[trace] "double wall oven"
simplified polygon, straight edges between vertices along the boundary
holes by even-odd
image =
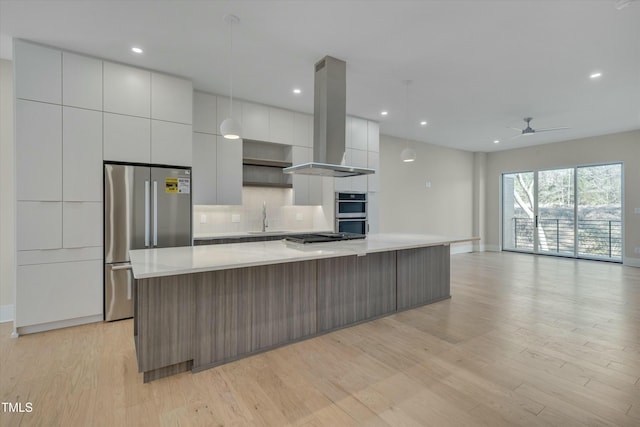
[[[335,232],[342,232],[360,234],[367,234],[368,230],[368,219],[367,194],[358,192],[335,192]]]

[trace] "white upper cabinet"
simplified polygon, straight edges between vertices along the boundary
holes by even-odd
[[[57,249],[62,247],[62,202],[43,202],[17,201],[17,250]]]
[[[358,167],[368,167],[368,152],[366,151],[353,149],[351,152],[351,161],[350,165]],[[352,185],[352,191],[363,192],[367,192],[368,180],[368,175],[361,175],[350,178],[352,179],[351,187]]]
[[[264,105],[256,104],[247,102],[243,102],[242,107],[242,118],[241,122],[242,126],[242,138],[247,139],[263,141],[269,141],[269,108]],[[220,118],[220,114],[226,118],[225,112],[219,113],[219,120]],[[234,109],[236,104],[234,103]]]
[[[187,124],[192,124],[193,96],[193,90],[191,81],[184,79],[168,75],[153,72],[151,75],[151,118],[154,119]]]
[[[220,128],[223,121],[230,117],[230,112],[234,118],[242,124],[243,130],[244,131],[243,114],[242,116],[243,108],[243,103],[236,100],[233,101],[232,108],[232,112],[230,108],[229,96],[217,96],[217,121],[215,129],[215,134],[221,135]],[[244,138],[244,134],[240,136]]]
[[[368,129],[367,120],[354,117],[351,120],[351,149],[359,150],[368,151],[368,144],[367,135]]]
[[[151,72],[132,67],[104,61],[104,111],[134,116],[150,118],[151,100]]]
[[[102,121],[103,117],[102,112],[70,107],[63,107],[63,166],[62,170],[63,194],[63,201],[101,201],[103,192],[102,184],[103,144],[102,146],[103,125]]]
[[[218,125],[217,114],[217,96],[206,93],[195,91],[193,95],[193,132],[212,134],[218,134],[220,133]]]
[[[58,201],[62,200],[62,107],[58,105],[47,104],[33,101],[16,100],[16,164],[17,200],[29,200]]]
[[[322,176],[314,176],[293,174],[292,177],[294,205],[322,205]],[[313,151],[311,147],[292,146],[292,162],[294,165],[312,161]]]
[[[294,112],[272,107],[269,107],[269,141],[281,144],[291,145],[293,144],[298,145],[294,140]]]
[[[64,105],[96,110],[102,110],[103,104],[102,94],[103,86],[103,68],[102,61],[97,59],[83,56],[67,52],[62,52],[62,86],[63,90],[62,97],[62,102]]]
[[[184,124],[163,121],[151,120],[151,163],[156,164],[179,166],[192,166],[192,126]]]
[[[104,132],[103,155],[104,160],[133,162],[144,163],[150,163],[151,121],[147,119],[116,114],[104,113]]]
[[[62,52],[58,50],[15,39],[14,48],[16,98],[33,100],[56,104],[61,104],[62,100]]]
[[[367,167],[375,170],[375,173],[367,176],[368,180],[368,192],[379,192],[379,153],[370,151],[368,153],[368,163]]]
[[[103,204],[98,202],[64,202],[62,213],[63,223],[62,227],[63,233],[63,248],[73,248],[102,246],[103,236],[102,237],[103,223]]]
[[[243,176],[242,159],[242,140],[229,140],[221,136],[217,136],[217,153],[216,157],[217,185],[217,204],[224,205],[242,205],[242,180]]]
[[[292,145],[302,146],[309,147],[313,147],[313,116],[307,114],[299,113],[294,113],[293,140]]]
[[[217,148],[216,135],[193,132],[193,154],[192,177],[192,203],[195,205],[217,205]]]
[[[379,152],[379,123],[370,121],[367,122],[368,128],[367,134],[368,146],[368,151],[373,152]]]

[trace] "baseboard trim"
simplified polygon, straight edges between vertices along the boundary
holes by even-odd
[[[450,247],[450,254],[452,255],[456,254],[473,252],[473,244],[471,243],[460,243],[458,244],[451,244]]]
[[[19,335],[23,335],[42,332],[51,330],[58,329],[103,321],[103,314],[95,315],[71,319],[59,321],[26,326],[18,327],[17,331]]]
[[[624,257],[623,260],[623,265],[633,267],[640,267],[640,258]]]
[[[10,322],[14,320],[14,309],[12,304],[8,305],[1,305],[0,308],[0,323]]]
[[[501,252],[501,249],[499,245],[484,245],[484,251],[491,252]]]

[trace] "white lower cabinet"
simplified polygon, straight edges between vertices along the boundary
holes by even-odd
[[[192,166],[192,126],[184,124],[163,121],[151,120],[151,163],[156,164],[179,166]]]
[[[213,205],[217,204],[217,170],[216,166],[217,150],[216,135],[193,132],[193,155],[192,178],[192,201],[193,205]]]
[[[98,315],[102,314],[102,278],[103,260],[91,260],[90,261],[70,262],[30,265],[22,265],[17,267],[17,280],[19,284],[16,290],[16,327],[22,327]]]
[[[62,247],[62,202],[17,201],[17,250],[56,249]]]
[[[103,239],[102,233],[103,227],[103,204],[99,202],[63,202],[63,248],[76,248],[101,246]]]
[[[104,113],[104,132],[103,149],[104,160],[113,161],[121,161],[143,163],[150,163],[151,125],[150,119],[108,113]]]

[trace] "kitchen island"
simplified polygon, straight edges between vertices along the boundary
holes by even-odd
[[[145,382],[188,370],[196,372],[253,354],[333,330],[407,309],[449,298],[450,244],[477,240],[476,238],[399,234],[371,234],[367,239],[303,245],[285,240],[129,251],[135,280],[134,293],[134,329],[138,366]]]

